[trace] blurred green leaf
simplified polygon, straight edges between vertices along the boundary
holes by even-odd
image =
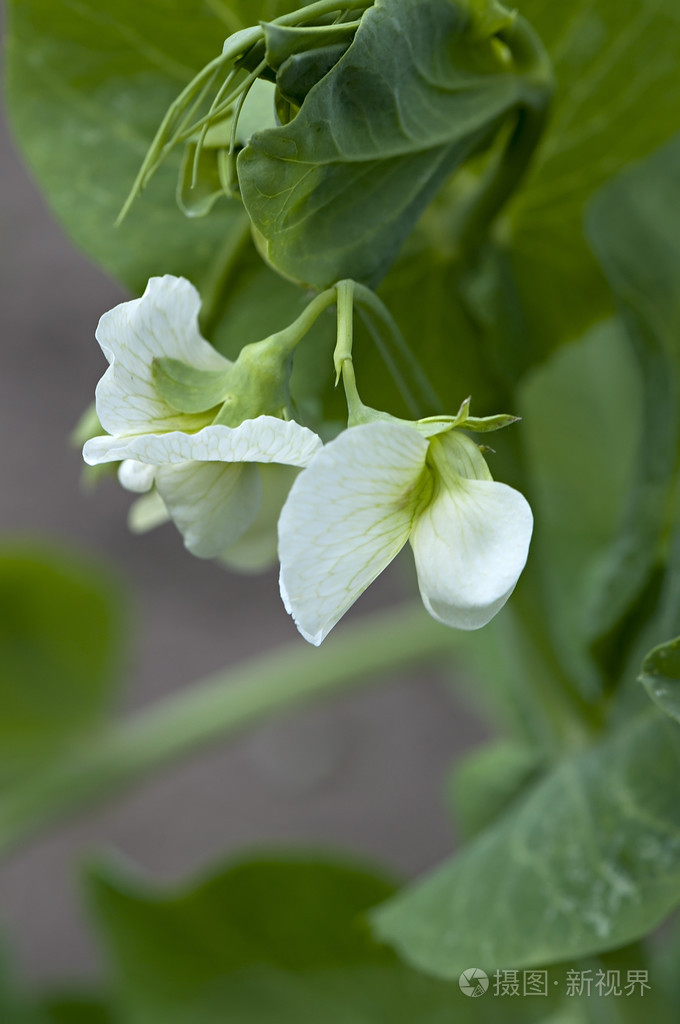
[[[500,1024],[541,1021],[552,1000],[518,1000],[516,1006],[500,1000],[474,1004],[454,985],[435,981],[407,968],[388,950],[372,942],[364,918],[367,909],[390,894],[392,886],[374,874],[345,862],[292,855],[237,863],[189,890],[167,894],[148,889],[110,866],[95,870],[90,883],[96,914],[112,954],[119,983],[121,1020],[128,1024],[207,1024],[228,1020],[230,1024],[374,1024],[447,1024],[454,1019],[461,1024]]]
[[[82,558],[57,549],[6,542],[0,550],[0,774],[3,784],[40,768],[47,760],[57,755],[80,737],[88,735],[105,721],[112,705],[112,686],[121,663],[122,647],[121,591],[106,571]]]
[[[463,837],[467,840],[481,832],[505,811],[539,776],[544,763],[541,754],[527,745],[516,740],[502,739],[473,750],[454,765],[448,784],[447,791],[456,822],[460,827]]]
[[[591,636],[604,638],[640,596],[655,564],[665,558],[668,529],[675,515],[673,498],[680,445],[680,274],[680,136],[649,159],[627,171],[603,191],[592,205],[588,220],[589,237],[609,279],[634,348],[643,394],[643,425],[637,456],[636,474],[626,502],[620,527],[603,569],[598,604],[592,611]],[[621,641],[614,636],[612,647]]]
[[[393,945],[408,962],[438,977],[453,978],[470,962],[488,969],[507,967],[518,968],[556,962],[615,948],[650,932],[680,901],[680,810],[676,781],[680,772],[680,732],[677,725],[655,711],[643,715],[595,747],[565,761],[533,789],[514,814],[503,817],[423,881],[417,881],[372,914],[376,937]]]
[[[550,123],[524,186],[519,190],[508,214],[509,252],[513,276],[526,314],[532,341],[524,357],[525,364],[539,358],[562,341],[577,337],[594,321],[611,309],[607,290],[582,232],[582,211],[589,197],[627,164],[648,154],[678,130],[677,106],[680,87],[680,7],[675,0],[577,0],[559,5],[552,0],[518,0],[517,6],[538,33],[552,58],[557,84]],[[625,229],[623,216],[618,223]]]
[[[664,711],[680,723],[680,638],[676,638],[666,643],[655,647],[647,656],[643,662],[640,679],[652,700]]]
[[[95,995],[74,993],[69,994],[65,993],[51,996],[41,1001],[39,1008],[40,1017],[36,1020],[36,1024],[125,1024],[116,1020],[107,1005]]]
[[[593,630],[594,603],[600,593],[603,562],[619,528],[621,509],[634,478],[636,455],[641,436],[642,396],[635,358],[621,322],[614,319],[590,330],[582,340],[556,352],[546,364],[527,376],[519,392],[518,410],[524,418],[518,430],[527,461],[529,492],[536,519],[534,556],[539,562],[543,590],[550,605],[550,627],[563,664],[584,694],[597,695],[601,684],[588,650]]]
[[[0,1020],[9,1024],[23,1024],[27,1019],[20,1005],[19,996],[9,975],[4,956],[4,941],[0,951],[0,998]]]
[[[8,38],[6,92],[11,123],[17,140],[54,213],[80,249],[136,292],[142,292],[148,277],[160,273],[185,274],[201,289],[220,273],[221,264],[229,254],[232,237],[242,231],[247,218],[239,202],[222,201],[208,220],[186,218],[174,203],[179,162],[170,159],[118,229],[113,225],[165,110],[198,69],[220,52],[225,36],[262,16],[273,17],[300,4],[286,0],[206,3],[201,0],[85,0],[76,4],[63,0],[11,0]]]
[[[80,249],[135,291],[142,292],[148,277],[160,273],[184,274],[201,287],[213,271],[225,239],[240,229],[245,217],[240,205],[224,202],[209,221],[188,220],[174,203],[178,164],[164,168],[120,228],[113,225],[163,112],[199,68],[218,52],[228,31],[221,19],[200,0],[153,0],[141,4],[130,0],[85,0],[77,4],[59,0],[14,0],[10,6],[6,87],[9,115],[16,139],[58,219]]]
[[[470,393],[480,414],[497,412],[499,403],[506,405],[518,380],[562,343],[579,338],[593,323],[613,313],[611,292],[583,232],[583,214],[586,203],[605,182],[631,162],[648,154],[678,131],[677,99],[680,89],[680,9],[675,0],[580,0],[560,5],[548,0],[521,0],[517,6],[541,37],[553,61],[558,88],[544,138],[528,174],[493,233],[493,241],[474,266],[462,267],[455,243],[456,213],[465,190],[452,181],[428,210],[380,290],[448,408]],[[626,230],[625,218],[619,218],[619,230]]]

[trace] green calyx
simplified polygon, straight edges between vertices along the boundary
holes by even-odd
[[[214,411],[213,423],[236,426],[245,420],[261,415],[283,415],[289,404],[288,385],[291,355],[275,336],[246,346],[236,361],[223,371],[203,371],[175,359],[165,358],[153,360],[152,375],[154,385],[161,398],[176,410],[187,414]]]
[[[285,417],[290,409],[289,381],[294,350],[323,311],[336,300],[336,287],[317,295],[294,322],[282,330],[262,340],[244,346],[235,362],[225,365],[224,370],[208,371],[191,366],[173,358],[156,358],[152,365],[152,379],[159,396],[175,410],[187,414],[214,412],[212,423],[235,427],[245,420],[264,415]]]

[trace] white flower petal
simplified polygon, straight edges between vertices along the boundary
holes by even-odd
[[[244,422],[235,428],[219,425],[207,426],[192,435],[178,430],[163,434],[145,434],[132,437],[98,437],[87,441],[82,452],[87,464],[132,459],[153,465],[174,464],[189,461],[224,462],[274,462],[304,467],[322,444],[317,435],[293,421],[286,421],[270,416],[261,416]]]
[[[118,478],[120,483],[125,489],[137,493],[144,493],[149,491],[153,485],[155,473],[155,467],[132,459],[127,459],[120,463],[118,470]]]
[[[434,618],[452,627],[467,630],[481,628],[500,610],[512,592],[526,562],[533,525],[531,509],[523,496],[511,487],[491,480],[460,480],[457,485],[441,484],[434,499],[417,518],[411,535],[421,595],[426,608]]]
[[[192,554],[202,558],[218,557],[244,534],[257,515],[261,492],[260,476],[257,466],[240,463],[185,462],[178,465],[160,467],[157,472],[156,485],[173,521],[182,534],[185,545]]]
[[[129,509],[127,523],[131,532],[139,534],[147,532],[169,521],[170,517],[166,507],[158,492],[154,489],[133,502]]]
[[[299,472],[298,468],[282,465],[271,464],[259,466],[262,488],[262,496],[259,511],[254,521],[240,539],[222,554],[221,559],[229,569],[245,573],[258,573],[274,566],[277,561],[277,523],[284,503]]]
[[[386,422],[376,422],[348,429],[321,450],[294,483],[279,520],[280,587],[283,601],[305,639],[318,645],[344,613],[396,555],[407,540],[423,484],[427,443],[412,427]]]
[[[186,416],[175,411],[159,397],[152,380],[152,361],[158,357],[173,357],[201,370],[222,370],[231,364],[200,336],[198,317],[201,299],[198,292],[187,279],[167,275],[150,279],[142,297],[119,305],[102,316],[96,332],[96,337],[110,365],[96,388],[96,409],[102,426],[110,433],[129,434],[168,429],[186,422]]]

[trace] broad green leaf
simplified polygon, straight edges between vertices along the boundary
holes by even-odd
[[[497,741],[474,750],[454,766],[448,785],[448,794],[456,823],[467,841],[483,830],[505,811],[538,776],[543,766],[543,759],[539,752],[516,740],[507,739]]]
[[[112,685],[121,661],[121,616],[119,591],[105,571],[79,557],[49,548],[6,543],[0,554],[0,780],[7,782],[34,770],[104,722],[112,704]]]
[[[494,243],[478,267],[463,267],[455,244],[456,214],[465,193],[449,185],[428,211],[381,288],[408,341],[437,387],[447,409],[452,396],[473,395],[479,409],[494,413],[524,374],[563,342],[578,339],[594,323],[613,312],[610,291],[585,236],[582,225],[585,204],[603,184],[632,161],[649,154],[678,130],[677,98],[680,93],[680,8],[675,0],[580,0],[560,5],[551,0],[522,0],[517,6],[542,39],[554,64],[557,89],[545,134],[529,172],[492,235]]]
[[[634,479],[636,454],[640,441],[643,408],[635,358],[621,322],[610,321],[590,330],[579,342],[556,352],[546,364],[527,376],[518,393],[518,410],[524,418],[517,430],[527,458],[530,498],[535,515],[534,557],[539,560],[543,589],[549,603],[551,630],[563,664],[585,694],[595,695],[600,689],[599,675],[588,652],[593,630],[594,603],[601,588],[602,563],[618,531],[622,506]]]
[[[209,277],[226,238],[242,226],[245,216],[239,204],[224,201],[209,220],[186,219],[175,204],[177,163],[162,170],[119,229],[113,225],[164,110],[201,66],[218,53],[229,30],[217,14],[200,0],[153,0],[141,4],[130,0],[83,0],[76,5],[65,0],[16,0],[11,4],[7,59],[7,93],[9,113],[15,136],[51,207],[77,246],[133,290],[141,293],[148,277],[158,273],[184,274],[200,287]]]
[[[647,155],[677,132],[680,85],[680,7],[676,0],[575,0],[558,5],[553,0],[518,0],[517,6],[541,37],[553,61],[557,87],[548,129],[528,177],[508,212],[507,232],[513,238],[509,250],[513,276],[526,314],[532,340],[526,358],[538,358],[562,341],[580,336],[588,325],[611,309],[607,291],[582,232],[582,211],[589,197],[627,164]]]
[[[645,161],[625,173],[599,194],[590,211],[588,222],[589,237],[610,281],[635,351],[644,398],[642,433],[638,448],[636,473],[625,507],[619,531],[604,568],[598,606],[593,610],[592,637],[604,637],[640,597],[656,562],[663,559],[670,516],[674,514],[673,500],[680,442],[680,293],[680,142],[678,138]]]
[[[440,978],[453,978],[470,962],[486,968],[515,968],[557,962],[618,947],[649,933],[680,901],[680,803],[676,792],[680,768],[680,731],[677,725],[655,711],[643,715],[600,744],[564,762],[532,790],[515,814],[508,814],[425,879],[415,882],[371,915],[377,939],[389,942],[409,963]]]
[[[680,638],[676,638],[667,643],[657,646],[648,654],[643,663],[640,679],[652,699],[664,711],[673,718],[680,722]]]
[[[65,994],[53,995],[41,1001],[39,1007],[40,1018],[36,1020],[36,1024],[118,1024],[112,1012],[103,1000],[94,995],[77,993]]]
[[[385,0],[364,13],[352,45],[339,62],[307,93],[299,113],[289,124],[255,135],[238,157],[239,184],[244,203],[272,264],[287,277],[320,287],[349,276],[373,284],[384,276],[413,225],[450,173],[476,152],[487,147],[510,112],[545,102],[534,67],[525,68],[503,54],[494,33],[512,35],[512,16],[497,4],[466,0],[423,0],[416,4]]]
[[[501,1000],[476,1003],[462,994],[458,986],[435,981],[407,968],[388,950],[372,942],[364,918],[367,909],[393,891],[391,886],[374,874],[342,862],[290,855],[238,863],[188,890],[165,894],[145,888],[110,868],[96,870],[91,882],[94,906],[115,965],[120,995],[120,1018],[128,1024],[208,1024],[229,1020],[229,1024],[382,1024],[447,1024],[454,1019],[461,1024],[493,1024],[540,1021],[554,1000],[517,1000],[518,1007]]]

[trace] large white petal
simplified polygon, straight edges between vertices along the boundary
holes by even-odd
[[[386,422],[377,422],[349,429],[323,448],[295,481],[279,521],[280,584],[282,599],[304,637],[317,646],[351,605],[397,554],[408,538],[418,502],[426,483],[425,460],[428,444],[412,427]]]
[[[304,467],[321,446],[321,441],[315,433],[293,421],[286,421],[270,416],[262,416],[244,422],[235,428],[219,425],[210,425],[193,434],[177,431],[161,434],[147,434],[131,437],[116,437],[104,436],[91,439],[84,445],[83,456],[87,464],[132,459],[152,465],[176,464],[189,461],[226,462],[274,462]]]
[[[296,477],[300,470],[290,466],[272,464],[259,466],[262,488],[262,496],[259,510],[255,519],[244,534],[222,554],[221,558],[228,568],[245,573],[260,573],[277,563],[277,524],[282,508]]]
[[[460,480],[455,483],[440,483],[435,497],[418,516],[411,535],[421,595],[426,608],[434,618],[452,627],[469,630],[483,626],[499,611],[511,594],[526,562],[533,525],[531,509],[523,496],[507,485],[489,480]]]
[[[257,515],[260,502],[261,488],[258,466],[243,463],[185,462],[178,465],[161,466],[157,472],[156,487],[173,521],[182,534],[185,545],[192,554],[202,558],[218,557],[244,534]]]
[[[198,317],[201,299],[198,292],[187,279],[167,275],[150,279],[142,298],[119,304],[101,317],[95,336],[110,365],[96,388],[96,406],[99,419],[104,429],[113,434],[133,434],[178,427],[187,421],[186,415],[176,412],[157,395],[152,379],[152,361],[158,357],[172,357],[202,370],[223,370],[231,364],[200,336]]]

